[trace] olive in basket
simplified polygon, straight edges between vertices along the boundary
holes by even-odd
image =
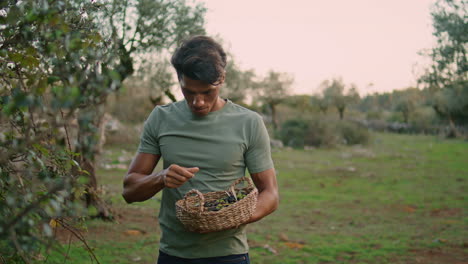
[[[235,196],[230,193],[226,194],[227,195],[219,199],[212,201],[208,201],[204,203],[204,207],[209,211],[218,211],[232,204],[233,204],[239,200],[243,199],[247,194],[244,190],[239,190],[241,191],[237,191],[236,196]]]

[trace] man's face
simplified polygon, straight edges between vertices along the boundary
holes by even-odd
[[[217,85],[212,85],[199,80],[194,80],[187,77],[184,74],[182,80],[180,80],[181,89],[187,103],[191,110],[195,115],[202,116],[206,115],[210,112],[218,110],[217,108],[219,89],[223,82]]]

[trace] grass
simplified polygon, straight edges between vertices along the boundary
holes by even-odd
[[[414,258],[415,250],[456,249],[461,258],[467,256],[467,218],[468,142],[453,140],[443,140],[436,137],[416,135],[375,134],[369,146],[342,147],[335,149],[290,150],[284,149],[273,152],[282,203],[276,212],[257,223],[251,224],[248,228],[251,260],[254,264],[321,263],[408,263],[404,260]],[[125,215],[120,224],[89,220],[87,238],[101,263],[154,263],[157,257],[159,234],[156,215],[159,208],[159,195],[146,202],[127,205],[120,196],[124,170],[99,170],[99,179],[106,191],[106,197],[118,212],[132,212],[132,219]],[[71,260],[66,263],[93,263],[80,243],[73,241],[69,254]],[[48,263],[63,263],[64,254],[56,251],[48,257]],[[143,234],[131,237],[124,232],[130,229],[142,230]],[[110,153],[119,152],[121,147],[110,147]],[[112,154],[111,160],[115,160],[118,155]],[[130,151],[131,147],[122,147]]]

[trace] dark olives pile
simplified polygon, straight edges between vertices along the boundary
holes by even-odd
[[[232,204],[236,202],[236,201],[244,198],[247,194],[247,192],[243,190],[241,190],[236,192],[236,197],[235,197],[231,194],[221,198],[217,200],[204,202],[204,205],[205,209],[209,211],[218,211],[225,207],[227,207]]]

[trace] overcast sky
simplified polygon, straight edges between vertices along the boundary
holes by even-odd
[[[270,69],[291,73],[295,78],[294,93],[314,93],[323,80],[341,76],[346,84],[355,83],[362,94],[377,91],[389,91],[415,85],[416,79],[414,72],[415,65],[424,63],[418,52],[424,49],[430,48],[433,44],[430,8],[434,0],[267,0],[199,0],[204,2],[208,10],[206,18],[206,27],[209,35],[219,35],[225,40],[227,48],[234,56],[243,69],[253,68],[260,76]]]

